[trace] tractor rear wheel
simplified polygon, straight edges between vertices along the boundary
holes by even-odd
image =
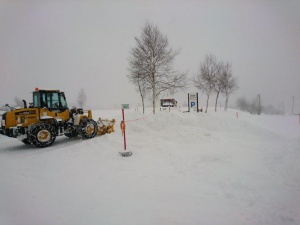
[[[80,124],[81,130],[81,134],[82,138],[86,139],[90,139],[95,137],[98,131],[98,127],[96,122],[92,119],[87,118],[83,118],[82,120],[81,118]]]
[[[36,125],[31,129],[29,136],[29,141],[34,145],[41,148],[50,146],[55,140],[56,138],[57,133],[56,132],[55,127],[50,124],[44,123]]]

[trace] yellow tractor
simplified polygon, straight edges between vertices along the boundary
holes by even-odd
[[[0,133],[9,137],[17,138],[21,141],[26,144],[34,145],[41,148],[49,146],[55,141],[56,137],[64,135],[70,138],[74,138],[80,136],[84,139],[89,139],[94,137],[98,134],[106,133],[107,128],[100,120],[97,122],[92,119],[92,114],[91,110],[86,110],[74,108],[70,109],[68,108],[64,92],[60,92],[59,90],[40,90],[36,89],[33,93],[33,101],[28,108],[25,100],[24,103],[24,108],[16,109],[10,107],[11,111],[5,112],[2,116],[0,129]],[[98,123],[102,129],[98,131]],[[112,129],[116,120],[113,120]]]

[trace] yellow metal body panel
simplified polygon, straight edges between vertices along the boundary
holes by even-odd
[[[56,119],[62,119],[62,121],[67,121],[70,117],[69,113],[69,109],[65,110],[66,111],[61,112],[57,110],[53,110],[51,111],[46,108],[41,108],[40,111],[40,118],[42,118],[44,116],[48,116],[52,117]]]
[[[25,109],[19,109],[12,111],[7,112],[6,119],[5,128],[15,127],[16,126],[20,124],[23,126],[21,127],[26,127],[37,122],[39,120],[39,116],[38,109],[36,108],[27,108]]]
[[[6,119],[5,128],[16,127],[17,125],[21,125],[23,127],[27,127],[34,124],[38,123],[43,116],[48,116],[52,117],[56,119],[62,119],[62,121],[67,121],[69,118],[69,110],[66,110],[62,112],[49,111],[48,109],[40,108],[42,109],[34,108],[22,108],[24,109],[19,109],[12,111],[7,112]]]

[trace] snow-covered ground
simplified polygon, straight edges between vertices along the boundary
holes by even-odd
[[[300,131],[299,118],[295,116],[260,116],[239,112],[234,110],[215,112],[211,108],[208,114],[200,113],[185,113],[174,110],[157,111],[155,115],[151,114],[151,109],[147,109],[146,117],[134,109],[125,111],[127,144],[127,150],[134,152],[131,157],[120,157],[119,152],[123,150],[123,140],[119,126],[121,118],[121,110],[93,111],[94,118],[117,118],[116,132],[88,140],[75,139],[71,140],[60,136],[52,146],[42,149],[24,145],[16,139],[0,136],[0,225],[100,225],[183,225],[293,225],[300,224]]]

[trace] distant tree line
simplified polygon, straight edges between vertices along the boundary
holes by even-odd
[[[260,114],[260,111],[257,99],[257,97],[256,97],[251,100],[246,99],[246,97],[239,97],[236,102],[236,106],[242,111],[248,112],[252,114]]]
[[[251,114],[255,114],[260,115],[260,113],[269,114],[276,114],[280,115],[284,114],[284,108],[282,107],[280,107],[277,109],[273,106],[272,105],[264,106],[259,100],[257,96],[255,97],[251,99],[253,100],[249,100],[245,97],[241,97],[237,99],[236,104],[237,108],[241,110],[241,111],[248,112]]]

